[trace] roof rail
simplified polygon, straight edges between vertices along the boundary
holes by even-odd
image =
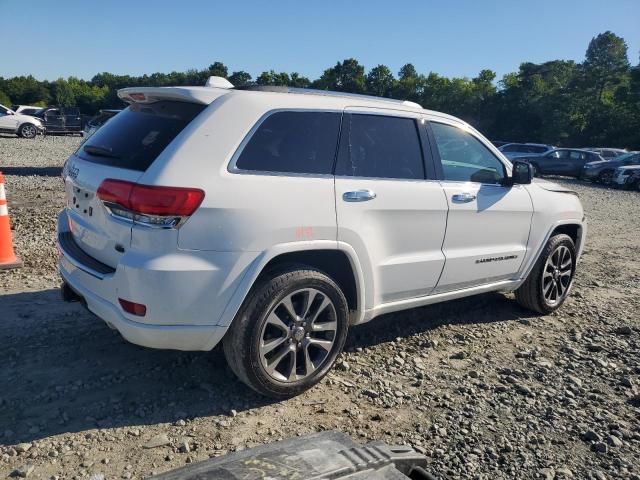
[[[398,105],[402,105],[410,107],[422,109],[423,107],[419,104],[415,102],[376,96],[326,90],[280,86],[245,85],[233,88],[236,90],[259,91],[268,92],[289,93],[326,96],[339,97],[344,97],[357,99],[378,101],[392,103]]]

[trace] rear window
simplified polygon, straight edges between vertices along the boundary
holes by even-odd
[[[150,104],[133,104],[109,121],[85,142],[79,148],[76,152],[77,156],[88,161],[105,165],[139,171],[145,171],[169,144],[207,105],[170,101],[162,101]]]
[[[236,163],[236,167],[243,170],[285,173],[331,174],[337,145],[341,118],[341,114],[336,112],[306,112],[284,111],[271,114],[262,122],[242,151]]]

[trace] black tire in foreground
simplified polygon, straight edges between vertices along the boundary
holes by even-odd
[[[32,124],[28,123],[24,123],[19,127],[18,131],[18,135],[23,138],[32,139],[36,137],[37,135],[37,128]]]
[[[253,288],[235,318],[223,340],[223,348],[228,364],[240,380],[262,395],[274,398],[286,398],[297,395],[317,384],[330,370],[344,345],[348,328],[348,306],[344,294],[336,283],[323,272],[303,266],[294,266],[268,275]]]
[[[571,288],[576,266],[576,249],[573,241],[567,234],[558,234],[551,237],[526,280],[515,292],[516,301],[525,308],[544,314],[552,313],[563,304]]]

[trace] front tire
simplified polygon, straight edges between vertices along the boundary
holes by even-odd
[[[536,164],[531,163],[532,175],[534,177],[540,177],[540,176],[538,168]]]
[[[337,284],[323,272],[305,267],[291,267],[268,276],[252,289],[224,338],[223,343],[224,354],[230,367],[240,380],[262,395],[280,399],[295,396],[314,386],[329,372],[345,343],[348,327],[348,305],[343,293]]]
[[[515,292],[516,301],[522,306],[539,313],[548,314],[558,309],[565,301],[571,288],[576,265],[576,252],[573,240],[567,234],[559,234],[551,237],[526,280]]]
[[[599,174],[598,179],[597,177],[598,182],[604,185],[609,185],[612,183],[613,177],[613,171],[609,170],[605,170]]]
[[[18,130],[18,135],[23,138],[32,139],[36,137],[37,135],[37,129],[34,125],[29,123],[25,123],[20,126]]]

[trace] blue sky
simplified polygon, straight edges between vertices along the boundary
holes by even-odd
[[[412,62],[422,74],[432,71],[449,76],[474,76],[483,68],[493,69],[501,76],[518,68],[522,61],[541,62],[554,59],[582,60],[589,40],[597,34],[610,29],[628,42],[630,61],[637,65],[640,48],[640,0],[503,0],[339,1],[309,2],[244,0],[239,2],[194,1],[74,0],[50,1],[0,0],[0,12],[5,40],[0,57],[0,77],[31,74],[40,79],[54,79],[71,75],[87,79],[102,71],[133,75],[205,67],[217,60],[224,62],[231,70],[246,70],[255,77],[263,70],[296,71],[314,80],[326,68],[345,58],[355,57],[368,69],[381,63],[390,67],[395,74],[404,63]]]

